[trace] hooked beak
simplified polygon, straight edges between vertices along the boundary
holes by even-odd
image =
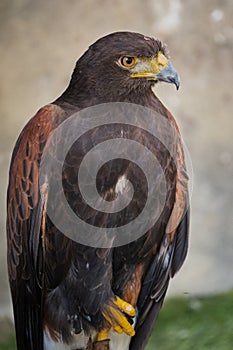
[[[171,62],[168,62],[167,66],[156,75],[157,80],[169,83],[174,83],[176,87],[177,91],[179,89],[180,83],[179,77],[173,66]]]
[[[170,83],[174,83],[178,91],[180,83],[178,75],[174,68],[172,64],[165,55],[159,52],[157,56],[149,59],[147,58],[137,59],[137,63],[133,69],[131,69],[131,78],[145,78],[149,80],[160,81]]]

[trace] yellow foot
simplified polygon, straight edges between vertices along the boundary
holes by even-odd
[[[97,341],[100,341],[108,339],[108,335],[109,329],[104,329],[100,331],[97,335]]]
[[[103,311],[103,315],[108,322],[113,328],[116,332],[120,334],[124,332],[130,336],[134,336],[135,332],[134,328],[132,326],[129,322],[124,313],[130,316],[130,317],[134,317],[136,313],[134,307],[130,304],[118,297],[111,299],[110,303],[106,304],[104,309]]]
[[[128,315],[132,317],[134,317],[136,314],[135,308],[130,304],[123,300],[117,296],[116,297],[116,301],[115,299],[114,304],[116,304],[119,308],[120,309]]]

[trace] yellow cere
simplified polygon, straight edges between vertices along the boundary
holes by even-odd
[[[168,65],[169,61],[161,51],[159,51],[156,57],[150,58],[138,58],[138,61],[136,65],[133,69],[131,69],[132,74],[131,75],[132,78],[140,78],[145,77],[153,79],[156,79],[156,75]]]

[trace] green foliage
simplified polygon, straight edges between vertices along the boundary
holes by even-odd
[[[200,297],[189,298],[189,296],[181,298],[173,298],[166,301],[158,319],[146,350],[172,350],[176,349],[183,350],[231,350],[233,342],[233,315],[232,311],[233,303],[233,291],[218,296]]]
[[[233,315],[232,311],[233,303],[233,291],[216,296],[202,297],[192,297],[188,296],[180,298],[174,298],[168,299],[165,303],[155,327],[146,350],[231,350],[233,342]],[[16,348],[14,337],[13,326],[9,320],[0,320],[0,350],[15,350]]]
[[[15,350],[16,348],[15,340],[13,336],[12,336],[7,339],[4,340],[6,341],[0,342],[0,349],[3,350]]]
[[[15,350],[16,348],[14,332],[13,325],[10,319],[0,319],[0,349],[3,350]]]

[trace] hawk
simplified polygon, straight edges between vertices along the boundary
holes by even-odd
[[[155,95],[152,89],[157,82],[173,83],[179,89],[179,79],[164,46],[159,40],[132,32],[116,32],[101,38],[92,45],[77,62],[67,89],[53,102],[41,108],[23,129],[15,145],[10,166],[7,205],[8,268],[13,307],[18,350],[55,350],[88,349],[141,350],[145,347],[163,302],[170,280],[183,264],[187,252],[189,224],[188,195],[188,179],[180,133],[174,118]],[[69,237],[51,217],[48,211],[48,202],[51,196],[50,184],[40,182],[40,167],[44,152],[49,148],[51,159],[57,157],[49,147],[49,140],[56,130],[74,115],[90,107],[118,103],[140,106],[157,114],[156,127],[164,138],[163,121],[169,122],[175,134],[171,144],[172,152],[156,137],[149,132],[151,126],[142,127],[128,123],[94,126],[73,143],[63,161],[61,175],[51,170],[54,179],[60,176],[65,197],[75,213],[85,222],[95,227],[107,228],[124,226],[128,221],[132,221],[141,213],[146,202],[146,194],[149,190],[143,170],[133,161],[124,156],[106,161],[97,172],[96,185],[99,196],[109,203],[129,190],[129,182],[134,188],[134,193],[127,206],[114,212],[106,212],[92,208],[86,204],[79,187],[77,178],[82,161],[89,150],[102,142],[115,139],[140,143],[156,157],[163,171],[166,192],[162,210],[154,224],[138,237],[139,225],[134,231],[135,237],[125,244],[99,245],[89,246]],[[153,170],[149,161],[144,166],[152,175],[155,198],[161,195],[160,174]],[[52,205],[55,212],[62,206],[55,190]],[[59,147],[68,139],[68,135],[57,139]],[[77,231],[77,237],[82,234],[80,227]],[[147,215],[142,224],[151,218]],[[97,162],[102,157],[96,153]],[[63,222],[63,213],[58,218]],[[79,121],[75,129],[79,130]]]

